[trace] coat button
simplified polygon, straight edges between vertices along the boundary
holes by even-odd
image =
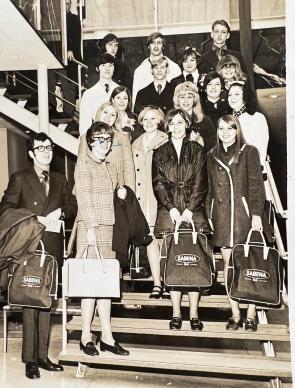
[[[222,183],[220,182],[218,182],[218,186],[222,186]]]
[[[137,170],[138,171],[140,171],[138,167]]]
[[[219,165],[218,170],[220,170],[221,172],[222,168],[221,165],[220,167]]]
[[[34,202],[33,204],[34,206],[38,205],[38,202]]]
[[[138,183],[138,186],[142,185],[140,184],[142,183]]]
[[[222,201],[222,199],[220,197],[218,200],[218,203],[221,203]]]
[[[138,197],[138,200],[140,200],[140,197]]]
[[[136,154],[136,158],[137,157],[140,155]]]

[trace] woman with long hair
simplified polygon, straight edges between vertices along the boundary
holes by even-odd
[[[191,140],[199,143],[207,151],[215,145],[216,141],[216,131],[213,124],[208,116],[204,115],[201,104],[200,98],[197,87],[194,83],[187,81],[180,84],[175,88],[173,100],[174,102],[174,107],[177,109],[181,109],[189,115],[191,122],[190,132]]]
[[[131,144],[138,137],[143,133],[142,128],[138,125],[137,116],[132,112],[132,108],[131,94],[128,88],[124,86],[119,86],[114,89],[110,97],[110,100],[114,105],[118,112],[118,119],[115,124],[117,130],[118,130],[125,134],[130,135]]]
[[[239,81],[232,83],[228,91],[228,103],[233,115],[237,117],[240,123],[245,140],[250,144],[254,145],[258,149],[262,168],[265,169],[265,164],[267,157],[267,151],[269,139],[269,131],[267,122],[265,116],[257,110],[256,99],[252,97],[252,93],[247,83]]]
[[[207,153],[207,165],[209,189],[206,202],[207,212],[213,231],[213,245],[220,248],[224,264],[224,276],[227,293],[227,282],[229,261],[233,246],[239,243],[244,243],[251,228],[255,231],[262,231],[262,217],[264,208],[265,194],[263,180],[258,151],[254,146],[246,143],[243,136],[239,120],[234,115],[227,115],[220,118],[217,130],[218,136],[217,145]],[[238,303],[229,297],[232,314],[226,326],[226,330],[238,330],[243,324]],[[245,326],[246,331],[257,331],[256,308],[254,304],[249,304]]]
[[[230,84],[234,81],[244,81],[248,80],[246,74],[242,71],[241,66],[239,61],[235,56],[229,54],[223,55],[216,65],[216,72],[220,74],[223,77],[226,89],[229,89]]]

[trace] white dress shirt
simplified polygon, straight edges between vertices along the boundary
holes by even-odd
[[[84,92],[81,100],[80,107],[79,127],[80,135],[85,134],[91,125],[94,119],[98,109],[102,104],[109,101],[111,95],[113,90],[119,85],[112,81],[109,84],[109,90],[107,94],[103,82],[98,81],[94,86]]]

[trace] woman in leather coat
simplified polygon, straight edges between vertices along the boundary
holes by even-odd
[[[153,188],[158,204],[157,214],[154,232],[155,236],[162,237],[166,234],[173,232],[176,224],[182,224],[182,227],[189,228],[188,223],[193,222],[197,231],[209,232],[209,226],[204,214],[204,209],[203,204],[207,195],[208,185],[206,167],[206,155],[203,149],[198,143],[190,141],[187,132],[191,124],[190,119],[186,112],[180,109],[173,109],[168,112],[165,118],[164,126],[169,135],[169,141],[154,151],[152,166],[152,172]],[[181,314],[181,293],[183,290],[173,288],[170,292],[173,310],[173,317],[170,323],[170,329],[180,329],[182,325]],[[199,290],[188,291],[190,306],[190,322],[192,330],[202,330],[203,325],[198,316]]]

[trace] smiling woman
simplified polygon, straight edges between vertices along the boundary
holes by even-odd
[[[153,190],[158,203],[157,214],[154,232],[156,237],[161,238],[165,234],[173,232],[176,224],[181,225],[185,228],[190,228],[189,223],[193,222],[197,231],[209,232],[210,228],[205,217],[203,205],[207,192],[206,154],[201,146],[195,142],[190,141],[189,137],[186,133],[190,128],[191,121],[187,113],[180,109],[173,109],[168,112],[165,118],[164,126],[170,137],[169,141],[154,151],[152,167]],[[180,307],[181,297],[181,292],[187,290],[176,288],[172,288],[170,292],[173,310],[172,319],[170,323],[170,329],[180,329],[182,324]],[[202,322],[198,318],[198,312],[199,290],[195,289],[188,292],[190,304],[190,317],[192,330],[202,330],[203,326]]]

